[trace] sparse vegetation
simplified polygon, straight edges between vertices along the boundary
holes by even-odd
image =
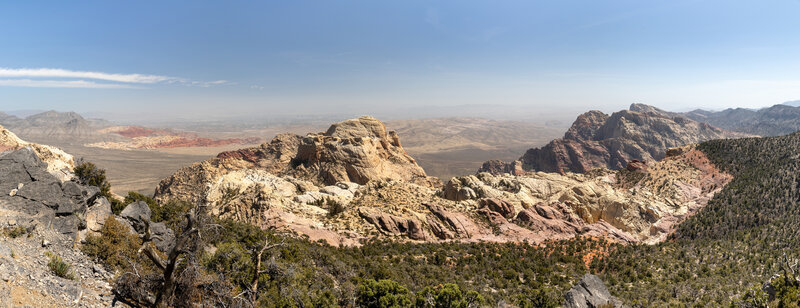
[[[114,196],[111,192],[111,186],[106,177],[106,170],[99,168],[93,163],[84,161],[79,161],[76,165],[73,171],[75,175],[83,185],[97,186],[100,190],[100,194],[108,200],[111,204],[111,209],[114,214],[119,214],[124,208],[127,203],[114,197]]]
[[[62,258],[50,252],[45,253],[49,258],[48,267],[53,274],[59,277],[67,279],[74,280],[75,278],[70,265],[64,262]]]
[[[2,233],[5,236],[11,238],[17,238],[26,235],[30,236],[29,231],[25,228],[21,226],[17,226],[13,227],[7,227],[3,228]]]
[[[87,255],[105,263],[110,267],[120,271],[140,271],[143,269],[133,269],[134,264],[146,268],[150,268],[150,264],[140,257],[137,252],[141,245],[141,240],[135,235],[130,233],[126,226],[119,222],[113,217],[108,217],[104,223],[99,235],[89,235],[86,240],[85,244],[81,246],[81,250]]]
[[[191,203],[175,200],[169,201],[161,205],[151,197],[135,192],[129,192],[125,199],[124,203],[128,204],[141,201],[145,202],[151,210],[151,216],[150,218],[152,222],[165,222],[167,226],[175,230],[175,229],[182,218],[182,215],[188,212],[192,207]]]
[[[333,199],[327,199],[328,215],[332,217],[338,216],[339,214],[343,213],[346,209],[345,207],[342,203],[337,201]]]

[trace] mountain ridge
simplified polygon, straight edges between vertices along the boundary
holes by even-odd
[[[497,161],[487,161],[477,172],[506,173],[520,174],[530,171],[561,172],[587,172],[593,169],[603,167],[615,170],[624,168],[630,160],[652,161],[663,159],[668,148],[698,143],[706,140],[735,137],[743,137],[747,134],[726,131],[704,123],[694,121],[676,113],[667,112],[651,106],[640,104],[632,104],[629,109],[616,112],[608,115],[600,111],[590,111],[580,115],[563,137],[552,141],[543,147],[529,149],[518,161],[509,163]]]

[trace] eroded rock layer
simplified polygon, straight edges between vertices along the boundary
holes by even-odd
[[[424,171],[403,150],[398,137],[373,118],[363,117],[332,125],[327,132],[303,137],[290,134],[279,135],[269,143],[259,147],[221,153],[218,157],[183,169],[163,181],[156,191],[156,198],[162,201],[177,199],[206,204],[216,216],[254,223],[263,227],[287,230],[336,245],[357,245],[364,239],[377,238],[417,241],[443,241],[540,242],[582,236],[604,237],[614,241],[654,243],[665,239],[678,223],[704,206],[731,178],[714,167],[703,154],[692,146],[670,149],[662,161],[631,161],[625,169],[617,171],[602,169],[583,174],[534,172],[521,175],[483,173],[451,179],[443,186],[426,177]]]

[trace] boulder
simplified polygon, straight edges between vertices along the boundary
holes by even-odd
[[[455,235],[460,238],[470,238],[472,233],[476,234],[479,232],[479,228],[474,223],[474,222],[460,213],[456,213],[445,210],[445,208],[441,206],[429,203],[424,204],[434,216],[446,224],[455,231]]]
[[[153,242],[157,248],[163,252],[167,252],[171,249],[175,242],[175,236],[174,231],[166,227],[166,225],[162,222],[157,223],[150,223],[151,234],[153,237]]]
[[[455,239],[456,237],[455,235],[449,228],[433,215],[429,215],[425,217],[430,228],[432,233],[438,238],[442,240]]]
[[[87,209],[85,217],[87,229],[91,232],[99,232],[104,225],[108,217],[112,215],[111,205],[108,200],[104,196],[96,199],[94,203]]]
[[[142,201],[138,201],[127,205],[124,209],[119,216],[123,219],[129,222],[130,225],[139,233],[144,232],[145,226],[145,221],[149,222],[151,215],[151,211],[149,207],[146,203]]]
[[[620,300],[612,296],[600,278],[591,274],[586,274],[581,280],[566,293],[563,307],[568,308],[588,308],[611,307],[625,307]]]
[[[37,151],[32,147],[26,147],[17,150],[0,153],[0,192],[0,208],[16,212],[17,217],[7,217],[8,219],[32,221],[44,226],[50,226],[56,231],[72,236],[85,226],[83,215],[88,203],[94,200],[99,193],[99,189],[74,182],[70,180],[63,181],[48,170],[48,164],[41,160]]]

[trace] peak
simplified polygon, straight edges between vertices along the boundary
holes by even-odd
[[[578,125],[584,125],[588,123],[596,123],[600,122],[601,123],[605,121],[609,116],[601,111],[596,110],[592,110],[579,115],[573,125],[573,126]]]
[[[82,119],[84,118],[77,113],[73,112],[61,112],[52,110],[40,113],[29,116],[25,119],[31,120],[40,119],[66,119],[70,120],[75,119]]]
[[[661,114],[666,113],[666,111],[650,105],[638,103],[634,103],[630,105],[629,110],[630,111],[644,113],[650,112],[655,113]]]
[[[381,121],[369,116],[363,116],[355,119],[351,119],[332,124],[329,129],[325,133],[325,135],[334,137],[343,138],[370,137],[385,138],[387,134],[385,125]]]

